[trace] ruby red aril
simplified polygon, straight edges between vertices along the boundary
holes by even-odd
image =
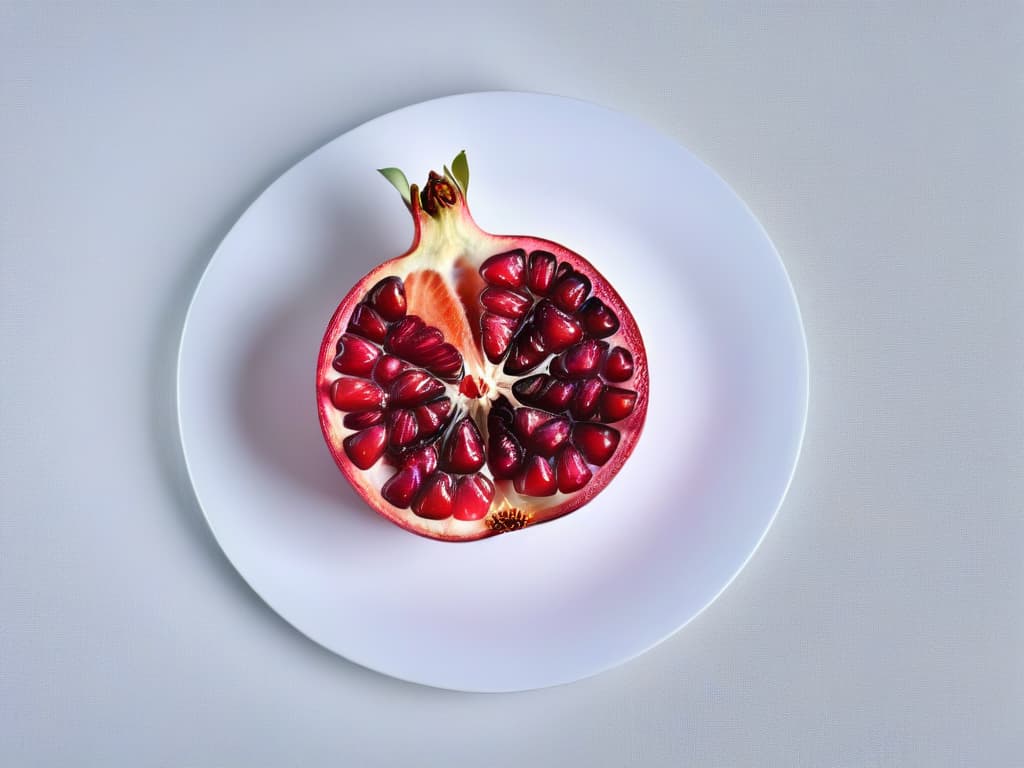
[[[514,487],[517,492],[524,495],[541,497],[553,495],[557,490],[557,486],[553,469],[549,461],[540,456],[534,456],[529,459],[524,467],[514,480]]]
[[[456,519],[466,521],[480,520],[486,516],[490,509],[494,496],[495,490],[493,482],[485,475],[481,474],[464,475],[458,480],[453,501],[453,515]]]
[[[385,397],[383,390],[376,383],[355,378],[342,378],[334,381],[331,388],[331,398],[334,405],[338,410],[348,412],[355,412],[373,409],[383,405]]]
[[[603,466],[612,456],[615,452],[620,440],[620,435],[618,431],[604,425],[585,422],[575,424],[573,431],[573,440],[588,462],[597,466]]]
[[[399,375],[410,367],[410,364],[399,358],[392,355],[384,354],[379,357],[376,362],[372,371],[372,377],[380,384],[385,385],[389,384],[396,379]]]
[[[589,339],[572,346],[563,354],[553,360],[550,367],[551,373],[558,377],[567,379],[588,378],[597,375],[601,368],[608,346],[605,342]]]
[[[379,458],[383,455],[387,439],[387,431],[383,425],[376,425],[354,433],[345,438],[343,442],[343,447],[346,455],[358,469],[368,469],[376,463]]]
[[[486,288],[480,296],[480,303],[485,309],[504,317],[519,320],[533,304],[532,297],[510,289]]]
[[[618,383],[626,381],[632,377],[634,369],[633,357],[629,351],[621,347],[616,347],[609,353],[604,366],[604,376],[609,381]]]
[[[502,286],[510,288],[519,288],[523,286],[525,273],[525,252],[521,250],[516,250],[508,253],[500,254],[487,258],[479,268],[480,275],[491,285]]]
[[[541,300],[534,311],[534,322],[540,347],[548,353],[556,353],[560,352],[581,339],[583,335],[583,328],[580,320],[561,310],[548,300]]]
[[[352,334],[343,334],[337,345],[338,353],[333,362],[333,366],[339,373],[365,377],[370,374],[381,355],[381,351],[379,347],[368,341]]]
[[[392,477],[385,482],[381,489],[381,496],[390,503],[399,508],[409,508],[420,489],[424,473],[417,467],[404,467],[396,472]]]
[[[384,411],[381,409],[373,409],[368,411],[364,411],[347,413],[343,420],[343,425],[347,428],[352,430],[359,431],[373,425],[381,423],[384,419]]]
[[[387,333],[387,325],[384,319],[373,309],[365,304],[359,304],[354,309],[347,329],[352,333],[378,343],[382,343]]]
[[[591,378],[580,382],[576,386],[575,395],[570,405],[570,412],[575,419],[580,420],[592,419],[598,411],[601,396],[606,388],[600,378]]]
[[[499,363],[507,352],[518,324],[517,320],[498,315],[484,312],[481,318],[481,325],[483,340],[483,347],[488,360],[493,363]]]
[[[446,470],[460,474],[468,474],[473,473],[482,468],[485,462],[485,452],[482,438],[478,429],[470,417],[466,417],[457,423],[444,446],[442,454],[442,465]]]
[[[602,421],[609,422],[615,422],[627,418],[632,412],[635,405],[637,393],[616,387],[605,386],[601,392],[599,406]]]
[[[558,490],[563,493],[571,493],[583,489],[591,479],[593,475],[583,454],[574,445],[567,445],[559,452],[556,464],[556,474]]]
[[[554,280],[556,272],[557,260],[554,254],[538,250],[531,253],[529,259],[529,268],[527,282],[530,292],[539,296],[545,296],[549,292]]]
[[[317,364],[317,401],[323,435],[339,468],[370,507],[398,525],[422,536],[451,541],[468,541],[553,520],[580,508],[600,493],[622,468],[641,434],[647,408],[648,378],[646,356],[639,330],[625,302],[592,263],[559,244],[535,237],[493,235],[477,227],[467,207],[468,168],[462,153],[443,174],[431,172],[422,190],[394,168],[382,171],[401,193],[414,220],[413,246],[406,253],[375,268],[347,293],[327,327]],[[628,254],[607,253],[601,259],[630,258]]]
[[[580,307],[579,316],[586,331],[594,338],[600,339],[614,334],[620,326],[619,320],[613,311],[609,308],[597,297],[591,297]]]
[[[412,504],[413,509],[416,514],[424,518],[439,520],[445,519],[452,515],[452,509],[454,498],[454,483],[451,475],[438,470],[427,478]]]
[[[399,277],[390,277],[380,281],[368,296],[369,302],[383,319],[387,321],[395,321],[405,316],[407,307],[403,284]]]

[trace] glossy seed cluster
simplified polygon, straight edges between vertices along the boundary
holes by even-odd
[[[475,520],[486,516],[494,496],[493,482],[479,471],[485,464],[483,440],[475,424],[467,417],[452,425],[452,402],[443,381],[459,381],[464,369],[462,354],[445,340],[441,331],[414,315],[408,315],[403,282],[395,277],[380,281],[354,310],[347,328],[339,340],[333,367],[344,376],[333,383],[330,396],[335,407],[346,413],[342,425],[355,431],[343,440],[344,452],[356,467],[366,471],[383,458],[397,470],[381,488],[382,497],[398,508],[409,508],[423,518]],[[449,435],[439,453],[438,445],[447,431]]]
[[[490,257],[479,270],[487,286],[482,293],[481,335],[485,354],[492,363],[503,363],[504,374],[522,377],[511,386],[517,406],[505,398],[498,399],[488,418],[488,463],[494,477],[511,479],[517,492],[527,496],[548,496],[579,491],[591,480],[594,468],[607,463],[619,445],[620,433],[608,424],[627,418],[636,406],[637,392],[619,385],[633,378],[634,362],[630,350],[602,341],[618,332],[621,323],[613,310],[592,294],[590,280],[566,262],[558,263],[555,255],[539,249],[530,253],[517,249]],[[547,373],[531,373],[547,362]]]
[[[356,307],[338,344],[333,366],[342,376],[331,385],[332,404],[345,414],[342,424],[353,432],[343,440],[344,451],[355,467],[366,471],[382,460],[395,470],[379,490],[388,503],[429,519],[479,520],[487,515],[495,495],[494,479],[509,480],[519,495],[537,497],[580,491],[617,450],[621,433],[609,424],[628,418],[636,405],[637,393],[625,386],[635,373],[631,351],[604,341],[618,331],[620,323],[614,312],[594,295],[588,278],[546,251],[515,250],[490,257],[479,269],[486,286],[480,294],[483,354],[513,382],[510,395],[494,399],[487,417],[486,440],[471,417],[455,413],[446,383],[460,382],[465,371],[462,355],[437,328],[408,313],[404,285],[396,276],[379,281]]]

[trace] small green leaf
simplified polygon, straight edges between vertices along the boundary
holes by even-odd
[[[399,168],[384,168],[378,170],[398,191],[407,205],[411,205],[411,196],[410,185],[404,173]]]
[[[465,151],[464,149],[455,157],[452,163],[452,170],[455,177],[462,189],[464,194],[468,193],[469,173],[469,169]]]

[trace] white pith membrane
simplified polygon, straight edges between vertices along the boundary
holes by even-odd
[[[416,226],[412,249],[372,271],[343,300],[328,327],[318,361],[318,406],[324,435],[340,468],[369,503],[398,524],[421,535],[448,540],[472,540],[553,519],[581,507],[607,485],[633,449],[642,427],[647,405],[646,355],[634,320],[612,287],[582,257],[553,242],[530,237],[497,236],[482,231],[471,218],[465,199],[468,168],[458,181],[446,168],[444,177],[432,173],[422,196],[415,185],[404,194]],[[399,505],[387,501],[380,490],[406,465],[408,455],[427,446],[437,449],[437,468],[430,472],[406,470],[419,478],[418,491]],[[478,470],[465,464],[454,469],[445,459],[445,450],[467,416],[479,432],[484,461]],[[377,368],[352,360],[353,350],[401,359],[408,368],[381,385]],[[510,435],[522,452],[521,466],[532,463],[536,471],[529,483],[522,468],[512,478],[494,475],[512,459],[491,440],[501,435],[506,447]],[[425,437],[414,408],[447,399],[451,403],[442,425]],[[493,488],[493,500],[460,508],[458,490],[462,478],[473,478],[485,497]],[[399,378],[438,392],[404,407],[397,403]],[[363,455],[376,460],[364,470],[352,462],[357,452],[345,440],[373,444]],[[345,426],[346,418],[379,411],[384,414],[377,426]],[[527,423],[554,436],[545,444],[517,429]],[[456,499],[446,516],[445,481],[438,473],[449,474]],[[508,343],[502,346],[490,331],[497,324],[513,331]],[[384,449],[367,436],[385,433]],[[578,394],[587,379],[591,403]],[[538,375],[548,376],[532,389],[526,386]],[[411,441],[396,446],[403,429]],[[553,480],[548,483],[541,461],[546,462]],[[501,427],[499,413],[512,423]],[[460,367],[449,345],[459,351]],[[605,448],[599,458],[593,445]],[[409,317],[423,320],[422,329]],[[436,486],[427,499],[428,485]]]

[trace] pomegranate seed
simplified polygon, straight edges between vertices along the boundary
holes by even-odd
[[[523,452],[519,443],[504,425],[491,426],[488,447],[488,465],[495,478],[510,478],[516,475],[522,465],[523,459]]]
[[[481,276],[490,284],[510,288],[518,288],[523,285],[525,270],[525,251],[518,249],[506,253],[495,255],[487,259],[481,266],[479,270]]]
[[[438,458],[436,449],[430,445],[418,448],[409,450],[402,454],[400,463],[403,468],[407,468],[411,467],[420,470],[424,477],[434,472],[438,464]]]
[[[411,348],[409,352],[417,356],[417,360],[411,360],[416,363],[424,354],[441,346],[444,342],[444,334],[438,329],[431,326],[427,326],[414,335],[410,343]]]
[[[603,338],[613,335],[620,327],[619,319],[612,310],[596,297],[591,297],[580,307],[579,317],[588,333],[595,338]]]
[[[577,272],[571,270],[555,282],[552,291],[552,298],[555,304],[566,312],[576,312],[580,307],[591,291],[591,283],[587,277]]]
[[[443,342],[440,346],[434,347],[424,353],[423,357],[425,365],[432,366],[442,366],[446,365],[448,360],[454,360],[461,365],[462,361],[462,356],[458,349],[452,344]]]
[[[384,425],[377,425],[351,435],[344,439],[343,444],[345,452],[356,467],[363,470],[369,469],[378,461],[383,454],[385,448],[387,435]]]
[[[627,380],[632,376],[634,369],[634,363],[632,354],[627,350],[621,347],[615,347],[609,354],[604,367],[604,374],[607,380],[614,382],[623,382]]]
[[[613,428],[600,424],[584,422],[576,424],[573,428],[572,435],[573,442],[589,463],[598,466],[602,466],[611,458],[618,446],[620,439],[620,433]]]
[[[373,378],[382,385],[390,384],[401,373],[409,368],[409,364],[397,357],[384,354],[377,362],[373,371]]]
[[[563,493],[572,493],[585,487],[592,477],[592,473],[580,451],[572,445],[566,445],[561,451],[556,460],[555,467],[558,490]]]
[[[461,377],[463,370],[463,359],[461,354],[452,344],[446,343],[423,354],[420,361],[421,365],[427,368],[436,375],[449,381],[453,381]]]
[[[341,373],[358,376],[368,376],[372,370],[377,360],[381,355],[380,349],[375,345],[355,335],[346,333],[339,340],[337,347],[338,353],[333,362],[333,367]]]
[[[382,422],[384,419],[384,412],[378,408],[373,410],[356,413],[349,413],[344,416],[343,425],[347,428],[358,431]]]
[[[432,369],[449,379],[462,371],[462,356],[453,345],[445,343],[443,333],[433,326],[426,326],[418,316],[411,315],[391,325],[383,346],[387,351],[400,356],[414,364]]]
[[[518,400],[526,404],[533,404],[533,400],[538,397],[548,386],[550,379],[546,374],[536,374],[516,381],[512,387],[513,393]]]
[[[597,378],[591,378],[578,383],[575,396],[570,407],[570,411],[575,418],[580,420],[592,418],[597,413],[600,398],[605,385]]]
[[[551,414],[531,408],[520,408],[515,411],[513,426],[513,430],[520,440],[527,442],[535,430],[542,424],[552,418]]]
[[[513,484],[517,492],[524,495],[540,497],[554,495],[557,489],[555,475],[547,459],[540,456],[532,456],[527,461],[520,473],[514,479]]]
[[[461,358],[453,346],[450,351],[444,350],[444,337],[440,329],[428,326],[410,332],[411,324],[393,334],[389,332],[385,345],[385,349],[404,358],[415,365],[428,366],[434,362],[439,362],[451,357],[452,351],[457,355],[461,365]],[[392,326],[392,331],[400,326],[412,316]]]
[[[552,411],[562,411],[566,409],[574,396],[576,387],[573,382],[552,380],[544,392],[542,392],[537,405]]]
[[[545,251],[535,251],[530,254],[529,261],[529,268],[527,278],[527,285],[534,294],[546,295],[555,279],[556,265],[556,259],[554,255]]]
[[[537,329],[531,324],[526,324],[514,340],[504,367],[505,372],[512,375],[518,375],[526,372],[534,368],[548,356]]]
[[[445,519],[451,516],[453,503],[454,483],[451,476],[443,472],[438,471],[429,476],[423,484],[420,492],[412,504],[412,509],[418,516],[430,519]]]
[[[530,437],[530,445],[537,454],[546,457],[552,457],[569,437],[571,428],[568,420],[561,418],[556,418],[548,421],[535,429]]]
[[[424,371],[413,369],[404,372],[392,383],[389,390],[392,404],[397,407],[405,407],[422,404],[430,401],[444,393],[445,389],[443,384]]]
[[[542,347],[551,353],[559,353],[578,341],[583,337],[583,329],[580,321],[557,308],[549,301],[545,299],[538,304],[534,314],[534,323],[539,333]]]
[[[364,304],[358,304],[353,312],[346,330],[378,343],[383,343],[388,331],[385,321],[374,309]]]
[[[482,340],[485,353],[489,361],[493,363],[499,363],[508,349],[519,321],[484,312],[481,317]]]
[[[407,307],[403,281],[397,277],[389,277],[383,279],[374,286],[369,293],[369,301],[381,316],[388,321],[396,321],[405,316]]]
[[[434,436],[443,427],[452,403],[447,399],[442,399],[430,404],[418,406],[414,410],[420,435],[425,438]]]
[[[532,304],[532,299],[528,296],[516,291],[491,287],[484,290],[480,297],[481,304],[488,310],[496,314],[509,318],[518,320],[523,316]]]
[[[461,477],[456,484],[453,506],[453,515],[456,519],[465,521],[478,520],[485,517],[490,508],[494,495],[494,485],[487,477],[481,474]]]
[[[472,418],[466,417],[457,423],[449,438],[442,453],[442,465],[446,470],[459,474],[467,474],[475,472],[484,466],[485,456],[483,440]]]
[[[422,473],[420,469],[413,467],[406,467],[394,474],[381,488],[381,494],[385,500],[397,507],[404,509],[408,508],[422,485]]]
[[[364,411],[382,407],[385,401],[385,396],[383,390],[373,382],[365,380],[352,378],[340,378],[333,383],[331,390],[332,403],[340,410],[348,412]]]
[[[409,350],[413,347],[412,342],[414,338],[425,326],[421,318],[415,315],[410,315],[395,323],[386,331],[384,343],[384,350],[404,357]]]
[[[513,409],[506,398],[502,397],[492,406],[488,419],[489,429],[493,430],[502,425],[511,427],[514,417]]]
[[[562,262],[558,267],[556,272],[555,279],[556,283],[564,277],[573,273],[573,267],[567,262]]]
[[[415,441],[418,435],[418,427],[416,418],[412,411],[401,409],[389,414],[388,421],[390,429],[389,436],[389,443],[393,448],[400,449],[405,447]]]
[[[575,390],[575,385],[570,382],[560,382],[544,374],[538,374],[518,381],[512,387],[513,393],[519,401],[525,404],[541,407],[551,411],[565,410],[571,400]]]
[[[446,381],[451,382],[457,381],[462,377],[464,370],[461,359],[460,359],[449,364],[441,365],[436,365],[430,368],[433,373]]]
[[[612,422],[624,419],[632,413],[637,399],[637,392],[609,386],[604,388],[600,398],[600,407],[601,421]]]
[[[597,375],[601,368],[608,345],[604,342],[589,339],[572,346],[552,362],[550,368],[551,373],[560,378],[589,378]]]

